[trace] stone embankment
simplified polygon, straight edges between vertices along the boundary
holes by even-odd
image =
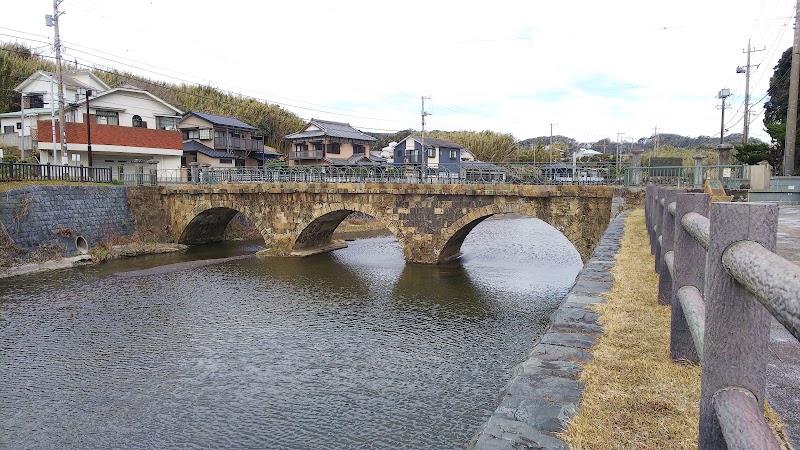
[[[627,211],[616,217],[610,224],[561,305],[551,316],[551,324],[530,352],[527,360],[515,367],[512,378],[498,396],[498,407],[467,448],[481,450],[509,450],[521,448],[554,449],[568,449],[567,444],[556,436],[577,412],[583,390],[583,383],[578,381],[584,365],[593,359],[591,349],[602,334],[602,329],[598,322],[599,316],[589,306],[606,302],[603,294],[610,291],[613,279],[609,271],[615,266],[615,255],[619,249]]]
[[[63,268],[113,258],[183,250],[186,246],[162,243],[172,240],[157,188],[83,185],[36,185],[0,192],[0,278]]]

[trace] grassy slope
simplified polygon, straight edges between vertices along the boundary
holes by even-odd
[[[617,264],[612,271],[615,281],[611,292],[607,295],[608,303],[597,307],[605,333],[594,350],[595,362],[586,366],[581,378],[586,385],[579,413],[569,425],[563,436],[573,449],[606,449],[619,448],[656,449],[697,449],[701,366],[679,364],[671,361],[669,350],[670,308],[656,304],[658,277],[652,268],[654,260],[649,250],[643,211],[637,209],[627,217],[621,248],[617,256]],[[774,414],[767,411],[775,429],[781,428]]]

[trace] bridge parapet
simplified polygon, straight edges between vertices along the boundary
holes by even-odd
[[[609,186],[563,185],[522,185],[500,184],[479,185],[473,184],[401,184],[379,183],[308,183],[293,182],[283,183],[204,185],[163,185],[159,188],[162,195],[189,194],[229,194],[265,193],[276,194],[301,193],[325,193],[384,194],[405,195],[409,194],[432,195],[480,195],[534,197],[550,197],[554,196],[569,197],[589,197],[612,198],[617,188]]]
[[[267,183],[261,184],[193,185],[170,185],[159,188],[172,220],[172,228],[180,243],[202,243],[220,240],[228,221],[238,211],[249,217],[259,230],[272,253],[280,255],[304,255],[339,248],[342,244],[331,241],[332,232],[350,212],[359,211],[374,217],[398,239],[408,262],[433,264],[456,258],[467,234],[479,223],[492,215],[510,213],[536,217],[559,229],[574,245],[585,262],[610,220],[615,188],[607,186],[575,186],[416,184],[361,183]]]

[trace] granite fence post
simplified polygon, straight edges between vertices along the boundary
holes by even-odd
[[[674,275],[670,300],[671,304],[671,318],[670,353],[673,361],[684,360],[699,364],[699,357],[680,302],[678,298],[678,290],[684,286],[694,286],[700,292],[704,291],[706,256],[706,251],[684,227],[681,222],[683,217],[690,212],[695,212],[704,216],[708,214],[709,194],[678,193],[676,203],[674,254]]]
[[[663,225],[660,259],[660,266],[661,270],[659,274],[658,297],[658,303],[662,305],[670,305],[672,286],[672,277],[667,264],[664,260],[665,255],[674,249],[675,227],[675,219],[669,211],[669,205],[675,202],[678,194],[685,192],[685,190],[669,189],[665,191],[662,223]]]
[[[712,203],[710,218],[710,242],[707,257],[705,295],[706,315],[702,371],[699,449],[728,449],[713,404],[715,394],[723,388],[736,387],[750,391],[762,408],[764,401],[770,325],[770,314],[746,289],[727,273],[722,264],[722,254],[732,244],[743,240],[756,241],[770,251],[775,251],[777,230],[778,208],[777,204],[764,204],[722,202]]]
[[[655,201],[655,224],[654,228],[655,232],[655,250],[654,254],[655,258],[654,268],[657,273],[661,274],[662,260],[663,255],[661,249],[661,243],[659,238],[662,236],[664,224],[663,223],[665,206],[663,201],[665,197],[667,189],[660,187],[657,189],[657,193]]]
[[[653,199],[655,196],[655,187],[653,184],[649,184],[646,186],[645,197],[645,211],[646,225],[648,233],[650,244],[650,251],[652,255],[654,252],[654,235],[653,228],[654,204]]]

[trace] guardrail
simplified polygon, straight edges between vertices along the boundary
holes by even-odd
[[[91,182],[110,183],[112,180],[112,170],[109,168],[44,164],[10,163],[2,162],[0,165],[0,181],[36,181],[55,180],[75,182]]]
[[[749,183],[749,179],[745,179],[745,165],[718,165],[698,166],[673,166],[651,167],[625,167],[624,182],[625,187],[634,186],[643,186],[649,184],[668,186],[702,187],[705,180],[710,178],[721,180],[726,187],[739,188],[743,184]]]
[[[206,184],[227,183],[317,182],[342,183],[417,183],[440,184],[526,184],[549,185],[608,185],[621,184],[622,178],[616,177],[611,164],[590,164],[573,166],[520,163],[479,163],[430,166],[412,165],[343,165],[283,166],[271,165],[259,167],[195,167],[153,171],[148,178],[139,174],[124,175],[125,184],[149,184],[147,180],[170,184],[181,183]]]
[[[685,360],[702,364],[699,449],[737,448],[781,449],[763,415],[771,314],[796,338],[800,341],[800,267],[774,253],[777,237],[778,205],[762,203],[712,203],[709,216],[709,196],[648,185],[646,189],[646,223],[659,277],[659,303],[671,305],[670,353],[674,361]]]

